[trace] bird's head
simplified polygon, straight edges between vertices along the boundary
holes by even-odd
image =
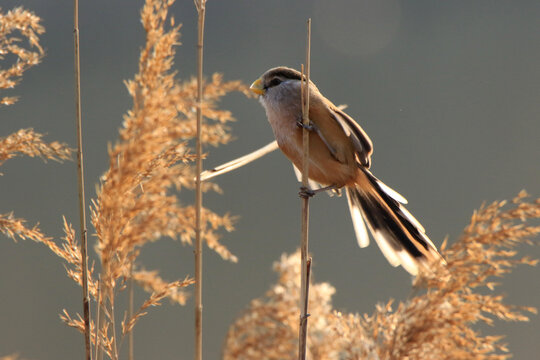
[[[300,83],[302,76],[300,72],[294,69],[282,66],[280,67],[273,68],[267,71],[260,77],[251,84],[250,89],[254,93],[263,97],[269,92],[272,92],[276,90],[282,90],[295,88],[299,89]],[[313,88],[314,84],[310,82]]]

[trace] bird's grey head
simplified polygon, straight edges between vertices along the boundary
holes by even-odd
[[[300,81],[302,78],[302,74],[298,71],[294,69],[282,66],[280,67],[273,68],[267,71],[251,85],[250,89],[255,93],[260,95],[260,101],[265,107],[271,103],[282,103],[286,100],[288,104],[295,103],[299,104],[300,96]],[[310,80],[310,88],[316,89],[315,85]]]

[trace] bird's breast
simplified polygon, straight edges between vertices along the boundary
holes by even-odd
[[[295,134],[298,134],[299,130],[297,123],[300,119],[300,114],[299,109],[294,109],[284,108],[284,106],[272,106],[272,104],[264,104],[267,115],[267,118],[272,128],[276,140],[282,151],[284,147],[298,150],[298,143]]]
[[[356,175],[356,166],[346,163],[341,163],[335,159],[319,136],[314,132],[310,132],[309,158],[310,162],[309,169],[309,177],[317,182],[326,185],[335,185],[340,187],[353,182]],[[302,130],[297,124],[299,120],[300,113],[288,110],[282,111],[278,108],[267,108],[267,117],[273,131],[276,140],[281,150],[298,169],[302,169],[303,155],[303,147]],[[297,114],[298,116],[290,114]]]

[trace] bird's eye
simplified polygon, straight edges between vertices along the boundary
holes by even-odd
[[[282,81],[281,79],[276,77],[277,78],[273,78],[269,83],[267,87],[269,88],[272,87],[279,85]]]

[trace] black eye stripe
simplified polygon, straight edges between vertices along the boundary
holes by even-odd
[[[278,85],[283,81],[279,78],[276,77],[274,78],[268,83],[267,88],[273,87]]]

